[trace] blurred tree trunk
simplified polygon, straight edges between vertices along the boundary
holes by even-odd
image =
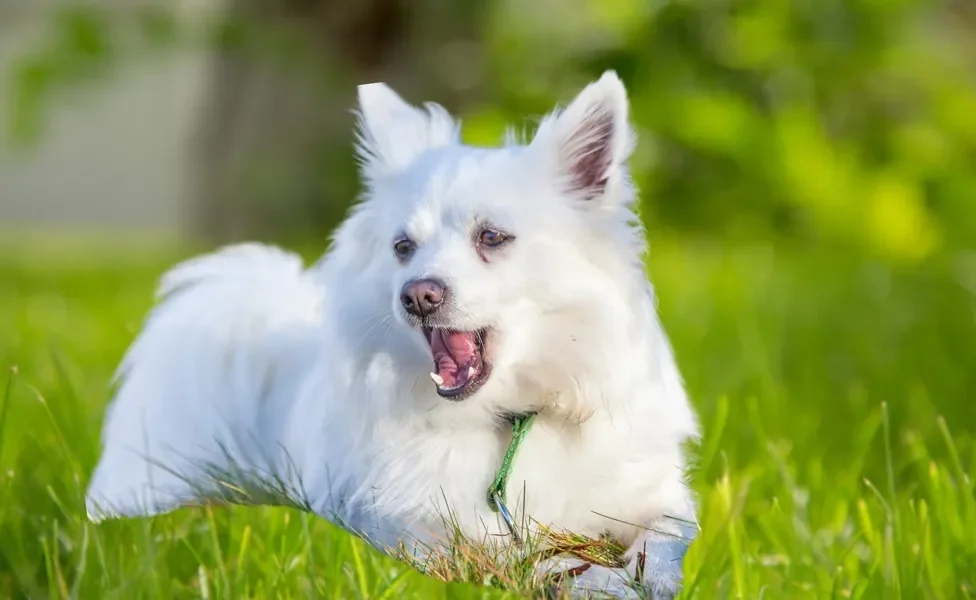
[[[334,226],[357,191],[352,152],[355,85],[371,81],[385,80],[414,102],[435,98],[452,109],[472,91],[452,75],[445,47],[465,46],[469,69],[478,69],[482,58],[476,39],[482,2],[460,3],[439,0],[231,0],[224,44],[216,53],[211,88],[201,124],[191,226],[198,235],[220,242],[253,236],[272,237],[297,231],[324,231]]]

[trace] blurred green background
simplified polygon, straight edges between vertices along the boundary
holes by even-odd
[[[527,126],[605,69],[615,68],[627,82],[642,143],[633,163],[650,224],[723,236],[783,236],[805,242],[829,243],[896,262],[916,262],[974,239],[976,105],[973,79],[976,13],[972,3],[928,0],[681,0],[538,0],[478,0],[473,2],[370,0],[355,4],[317,0],[234,0],[226,6],[199,0],[174,4],[144,2],[121,8],[66,8],[41,18],[42,9],[2,8],[8,36],[21,24],[46,20],[44,27],[7,60],[7,134],[11,142],[43,144],[54,110],[95,87],[115,85],[133,69],[154,67],[162,57],[196,55],[208,63],[197,81],[195,131],[183,148],[196,169],[188,175],[196,204],[185,211],[184,223],[209,234],[236,237],[307,229],[317,234],[333,227],[358,188],[350,151],[355,84],[386,80],[413,102],[437,100],[464,119],[466,139],[476,144],[496,144],[506,123]],[[161,85],[145,115],[160,111],[183,92]]]
[[[175,260],[228,241],[250,238],[285,242],[313,259],[360,189],[351,150],[355,85],[385,80],[412,102],[437,101],[461,117],[467,142],[495,145],[509,123],[526,129],[606,69],[616,69],[628,86],[640,142],[632,162],[651,239],[649,272],[661,296],[661,312],[706,431],[693,479],[702,500],[702,534],[687,558],[688,597],[975,597],[976,581],[976,3],[945,0],[412,0],[250,0],[36,5],[15,0],[0,4],[0,113],[5,125],[0,161],[0,365],[17,367],[0,410],[0,589],[12,597],[201,597],[387,596],[481,594],[431,586],[372,554],[367,562],[334,530],[270,510],[190,511],[154,522],[93,527],[83,521],[82,489],[97,455],[98,433],[111,372],[151,304],[154,280]]]

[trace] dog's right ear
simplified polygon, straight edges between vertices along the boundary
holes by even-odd
[[[358,114],[357,151],[363,177],[368,183],[403,170],[424,152],[430,149],[455,143],[459,140],[459,130],[457,124],[442,106],[428,102],[423,109],[412,106],[405,101],[385,83],[372,83],[358,86]]]

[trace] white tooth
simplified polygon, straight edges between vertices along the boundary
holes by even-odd
[[[468,379],[473,378],[476,373],[476,371],[474,367],[470,365],[467,374]]]
[[[444,382],[443,378],[436,373],[432,372],[429,374],[432,381],[438,386],[443,386]]]

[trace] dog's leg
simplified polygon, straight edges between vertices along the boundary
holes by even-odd
[[[537,568],[541,576],[558,579],[560,586],[569,589],[572,597],[608,597],[621,599],[642,598],[651,598],[655,600],[672,600],[682,588],[683,570],[683,559],[689,545],[698,530],[693,521],[667,516],[651,522],[624,555],[628,565],[623,568],[611,568],[590,564],[571,556],[559,556],[540,563]]]

